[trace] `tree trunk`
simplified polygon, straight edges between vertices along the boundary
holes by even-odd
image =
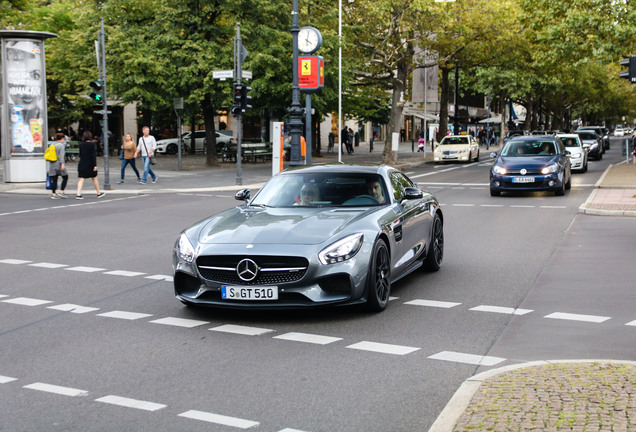
[[[440,106],[440,112],[439,116],[440,118],[439,129],[436,138],[439,143],[446,134],[448,126],[448,103],[450,94],[449,93],[449,69],[440,67],[442,73],[440,87],[441,85]]]
[[[216,148],[216,141],[215,116],[216,110],[212,106],[209,97],[204,97],[203,112],[206,135],[206,165],[210,167],[215,167],[219,165]]]

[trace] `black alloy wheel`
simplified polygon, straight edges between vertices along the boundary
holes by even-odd
[[[443,261],[444,251],[444,243],[443,222],[440,216],[436,214],[433,221],[433,230],[431,240],[425,261],[424,260],[423,268],[427,271],[433,272],[439,270]],[[493,192],[491,188],[491,196]],[[499,194],[498,190],[496,194]]]
[[[379,239],[374,246],[370,264],[367,285],[368,296],[367,303],[367,307],[370,311],[377,312],[383,311],[387,306],[389,299],[391,285],[390,278],[390,257],[388,248],[384,240]]]
[[[177,144],[169,144],[166,149],[166,152],[168,155],[172,155],[177,154],[178,150],[178,148]]]

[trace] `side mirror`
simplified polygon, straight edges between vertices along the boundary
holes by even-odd
[[[243,190],[239,190],[235,195],[235,199],[238,200],[245,201],[246,204],[249,201],[250,197],[250,189],[241,189]]]
[[[421,199],[423,197],[423,193],[420,189],[413,187],[406,187],[404,190],[404,199],[409,200],[417,199]]]
[[[497,153],[495,152],[491,152],[490,155],[491,158],[497,158]]]

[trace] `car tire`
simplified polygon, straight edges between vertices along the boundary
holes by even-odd
[[[443,222],[440,216],[437,213],[434,217],[432,227],[431,242],[425,259],[423,263],[423,268],[425,271],[434,272],[439,270],[443,261],[444,249],[444,243]]]
[[[497,197],[501,195],[501,191],[497,190],[495,190],[491,188],[490,191],[490,195],[494,197]]]
[[[169,144],[166,149],[166,153],[169,155],[173,155],[178,153],[178,145],[176,144]]]
[[[570,175],[566,184],[565,183],[565,188],[566,190],[570,190],[572,185],[572,177],[570,172]]]
[[[558,196],[563,196],[565,195],[565,191],[566,187],[565,183],[562,182],[561,186],[557,189],[555,191],[555,195]]]
[[[479,148],[476,156],[474,160],[475,162],[479,162],[479,154],[480,156]]]
[[[374,312],[382,312],[386,307],[389,300],[391,283],[390,278],[390,256],[388,248],[384,240],[378,239],[373,248],[367,279],[367,301],[366,305],[368,310]]]

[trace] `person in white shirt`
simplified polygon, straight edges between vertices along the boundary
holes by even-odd
[[[149,134],[149,126],[144,126],[142,130],[143,135],[139,139],[137,150],[135,157],[137,157],[141,152],[141,155],[144,167],[144,171],[140,183],[145,185],[149,173],[152,178],[152,182],[156,183],[157,179],[156,175],[150,167],[150,157],[154,154],[156,147],[156,141],[154,137]]]

